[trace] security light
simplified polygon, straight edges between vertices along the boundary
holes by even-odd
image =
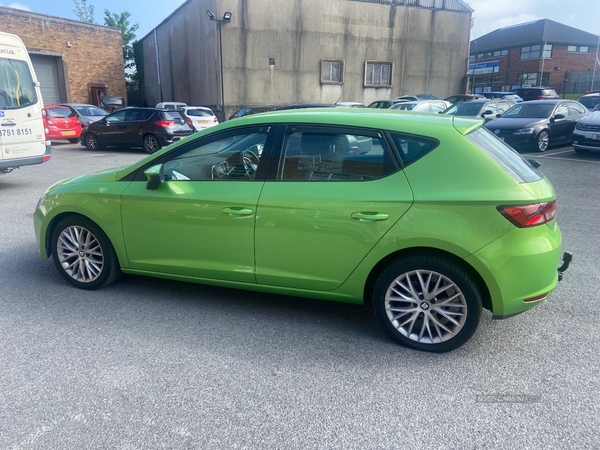
[[[206,14],[209,16],[210,20],[215,20],[215,16],[213,12],[209,10],[206,10]]]
[[[227,21],[228,22],[231,20],[232,14],[231,12],[225,12],[224,16],[223,17],[223,21]]]

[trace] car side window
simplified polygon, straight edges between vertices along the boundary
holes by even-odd
[[[491,111],[492,114],[494,114],[498,112],[498,110],[495,102],[491,102],[487,104],[486,104],[482,112],[482,113],[486,113],[487,111]]]
[[[569,114],[572,116],[576,116],[584,113],[584,111],[582,107],[578,104],[575,102],[568,104],[569,110]]]
[[[508,102],[500,101],[502,102],[498,102],[498,112],[504,112],[510,108],[510,104]]]
[[[560,114],[566,117],[568,116],[569,112],[566,104],[560,104],[556,109],[554,115]]]
[[[278,169],[277,179],[284,181],[316,181],[320,182],[341,181],[357,181],[374,179],[386,176],[397,170],[386,142],[381,136],[364,135],[359,133],[346,134],[342,132],[329,132],[325,130],[303,130],[290,127],[284,139],[282,155]]]
[[[127,110],[123,110],[115,113],[111,115],[106,117],[106,121],[110,123],[114,123],[121,122],[125,121],[126,115],[128,112]]]
[[[438,102],[433,102],[430,104],[431,108],[431,112],[436,113],[438,113],[443,111],[446,109],[446,105],[444,103]]]
[[[204,141],[201,145],[194,147],[164,163],[164,173],[166,181],[224,181],[228,180],[243,181],[254,180],[262,155],[268,132],[265,128],[264,131],[254,130],[245,132],[241,130],[232,135],[223,136],[208,142]]]
[[[432,139],[398,133],[391,133],[392,139],[400,157],[404,164],[404,166],[408,166],[422,157],[438,146],[438,142]]]
[[[128,121],[143,121],[147,119],[147,115],[145,110],[129,110],[127,114],[125,120]]]

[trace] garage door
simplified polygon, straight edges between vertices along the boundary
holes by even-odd
[[[52,104],[61,103],[60,89],[57,63],[59,58],[50,56],[35,55],[29,54],[38,80],[39,81],[43,100],[45,104]]]

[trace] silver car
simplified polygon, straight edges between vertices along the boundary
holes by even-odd
[[[600,104],[598,104],[590,115],[579,119],[573,132],[572,139],[572,146],[577,153],[588,153],[592,150],[600,150]]]
[[[89,104],[71,103],[62,103],[59,105],[66,106],[69,108],[77,115],[78,119],[83,127],[84,127],[105,117],[108,113],[104,110],[94,105]]]

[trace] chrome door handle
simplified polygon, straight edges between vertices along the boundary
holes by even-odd
[[[358,220],[362,222],[370,222],[383,221],[389,219],[389,214],[377,212],[356,212],[351,214],[351,217]]]
[[[252,214],[253,210],[249,208],[237,207],[224,207],[223,210],[224,213],[236,217],[247,216]]]

